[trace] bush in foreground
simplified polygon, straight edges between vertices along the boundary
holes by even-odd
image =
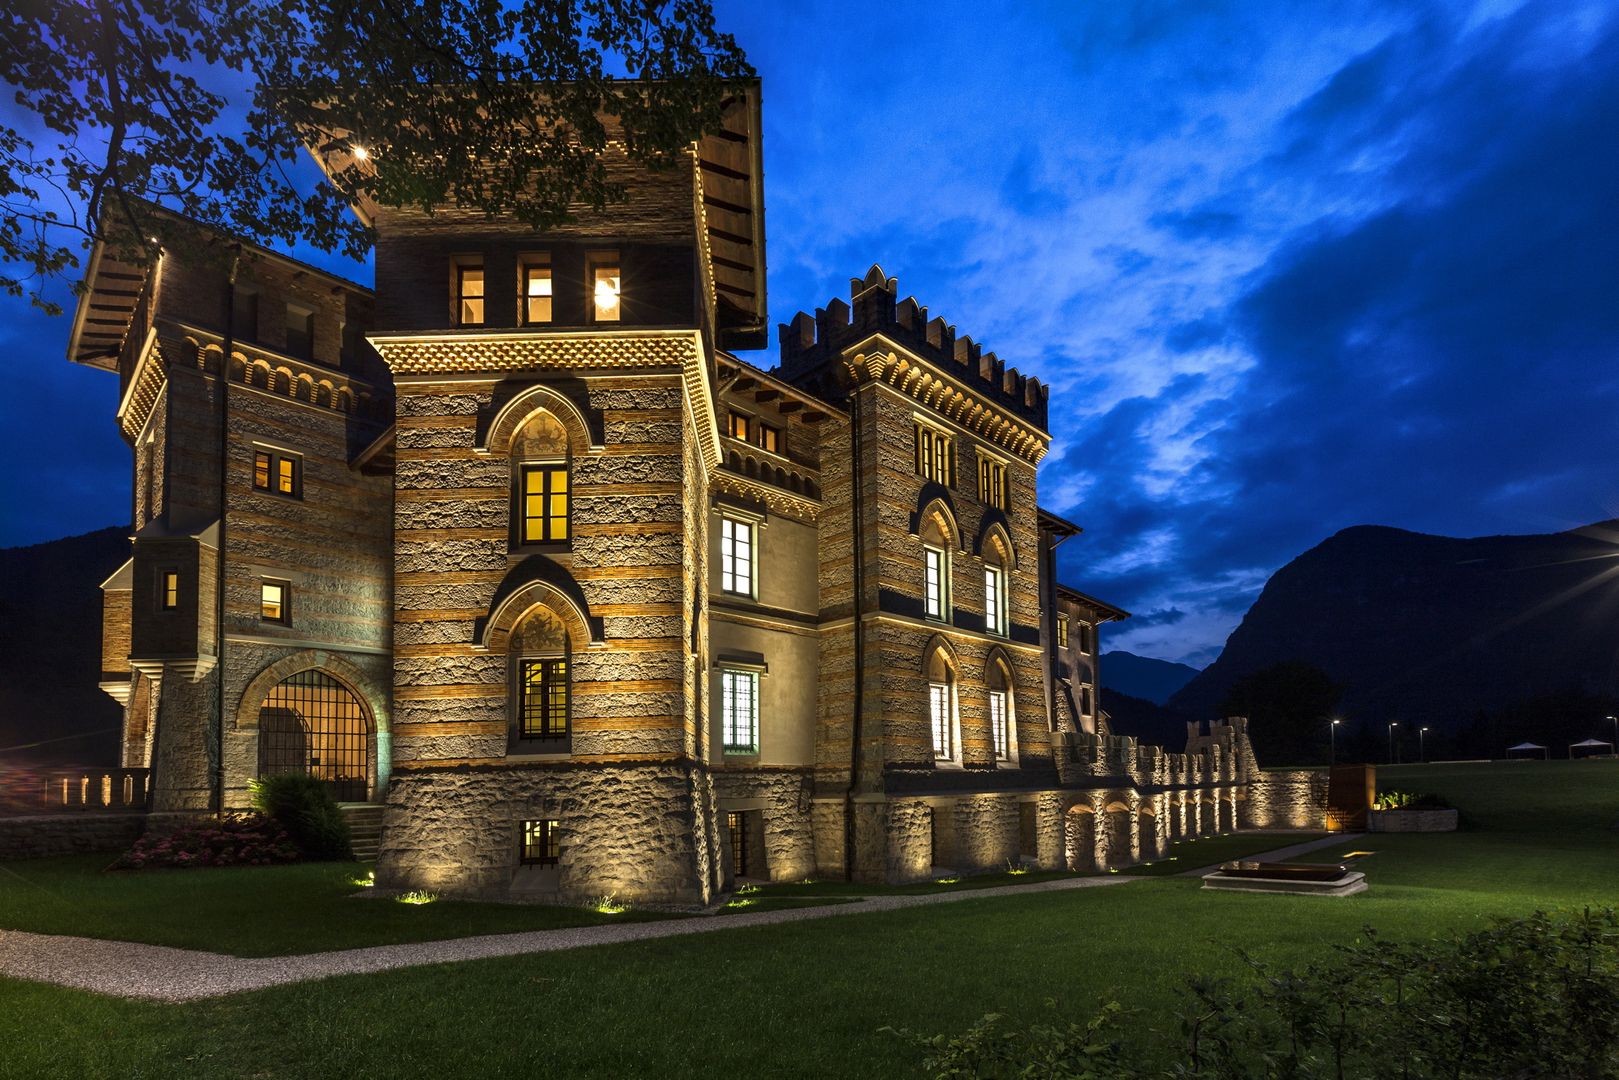
[[[284,773],[259,778],[249,782],[253,803],[258,810],[272,818],[284,828],[301,855],[309,860],[350,860],[354,859],[349,828],[328,785],[314,777],[297,773]]]
[[[297,861],[298,850],[278,823],[260,814],[238,814],[197,820],[163,835],[144,836],[112,865],[112,869],[139,869],[267,865]]]
[[[1245,956],[1252,973],[1247,979],[1189,979],[1191,1003],[1181,1015],[1179,1051],[1166,1066],[1146,1068],[1123,1051],[1120,1006],[1109,1002],[1085,1024],[1007,1029],[998,1015],[986,1016],[961,1036],[897,1034],[921,1049],[928,1074],[938,1078],[1086,1078],[1116,1080],[1173,1077],[1202,1080],[1365,1078],[1369,1080],[1492,1080],[1503,1077],[1596,1080],[1619,1078],[1619,915],[1611,910],[1499,920],[1486,929],[1440,944],[1385,942],[1373,932],[1300,971],[1276,970]]]

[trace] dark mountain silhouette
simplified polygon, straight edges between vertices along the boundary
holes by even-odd
[[[1183,716],[1154,701],[1113,690],[1104,689],[1100,698],[1101,706],[1107,713],[1112,734],[1136,737],[1143,745],[1159,745],[1172,752],[1179,752],[1184,749],[1187,737],[1187,725]]]
[[[0,549],[0,762],[17,762],[116,765],[121,712],[119,705],[99,688],[101,654],[101,585],[129,556],[129,527],[116,527],[37,545]]]
[[[1170,699],[1170,708],[1196,719],[1211,719],[1236,680],[1287,660],[1312,663],[1345,687],[1340,711],[1367,736],[1386,734],[1386,723],[1397,720],[1414,745],[1416,727],[1430,724],[1441,739],[1522,702],[1569,694],[1603,697],[1619,689],[1619,520],[1554,534],[1455,539],[1369,525],[1345,529],[1276,571],[1216,661]]]
[[[1110,651],[1102,655],[1100,667],[1102,688],[1162,705],[1199,673],[1199,669],[1183,664],[1138,655],[1124,651]]]

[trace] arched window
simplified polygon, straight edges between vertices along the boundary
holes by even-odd
[[[272,687],[260,705],[258,774],[262,777],[284,773],[304,773],[328,783],[338,801],[367,801],[374,776],[371,720],[362,701],[354,692],[325,672],[313,669],[295,673]]]
[[[571,660],[566,626],[556,614],[543,607],[535,607],[524,616],[511,633],[508,644],[508,653],[511,659],[512,701],[511,747],[516,750],[543,753],[568,751],[571,735]]]
[[[568,543],[571,536],[571,491],[568,435],[560,421],[549,412],[542,410],[534,413],[514,435],[510,446],[513,473],[512,538],[514,546]]]
[[[948,622],[952,619],[952,562],[951,553],[955,544],[955,524],[942,503],[935,502],[923,513],[919,531],[923,546],[923,574],[922,587],[923,615],[929,619]]]
[[[1004,656],[998,654],[992,656],[987,666],[986,679],[991,740],[996,762],[1012,762],[1016,752],[1016,730],[1015,699],[1011,669]]]
[[[935,763],[960,761],[959,734],[956,712],[956,673],[954,664],[945,646],[936,644],[931,650],[926,666],[928,720]]]
[[[1008,566],[1010,562],[1010,551],[1002,536],[1000,528],[996,527],[990,534],[983,546],[982,553],[984,564],[984,605],[985,629],[987,633],[1004,636],[1008,633],[1009,615]]]

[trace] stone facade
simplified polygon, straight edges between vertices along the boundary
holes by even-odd
[[[118,419],[135,452],[136,532],[132,562],[106,583],[103,685],[126,705],[125,766],[152,769],[159,811],[204,811],[242,806],[253,776],[295,767],[326,778],[349,799],[386,805],[378,884],[460,895],[704,904],[742,878],[906,881],[1020,865],[1100,870],[1159,855],[1173,839],[1234,829],[1258,774],[1241,720],[1195,733],[1182,755],[1113,735],[1099,699],[1097,628],[1128,613],[1056,583],[1055,549],[1080,530],[1038,507],[1037,467],[1048,446],[1048,392],[921,307],[876,267],[850,283],[850,297],[781,326],[781,366],[766,372],[726,350],[762,345],[764,264],[757,94],[741,89],[719,134],[693,146],[692,168],[644,176],[615,157],[632,198],[543,235],[479,216],[363,208],[377,231],[376,294],[242,243],[233,279],[214,261],[166,255],[150,268],[96,264],[86,305],[140,290],[124,332],[76,335],[74,358],[118,372],[127,392]]]

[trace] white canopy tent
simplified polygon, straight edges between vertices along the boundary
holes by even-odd
[[[1612,742],[1591,738],[1569,745],[1569,755],[1571,759],[1577,756],[1591,756],[1595,754],[1598,748],[1605,748],[1607,756],[1612,756],[1614,752],[1614,746]],[[1576,755],[1576,751],[1581,751],[1580,755]]]
[[[1548,747],[1527,741],[1508,748],[1507,753],[1508,758],[1525,757],[1535,754],[1543,758],[1548,757]]]

